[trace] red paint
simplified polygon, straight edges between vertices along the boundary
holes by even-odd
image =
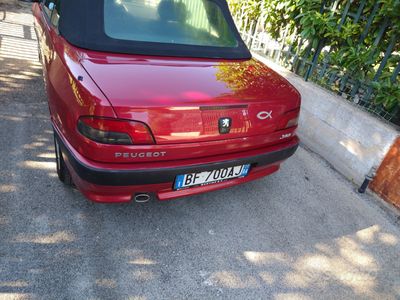
[[[285,112],[298,108],[300,104],[298,93],[280,76],[257,61],[213,61],[201,59],[193,60],[170,58],[159,58],[106,54],[85,52],[82,64],[110,100],[119,118],[137,120],[148,124],[152,131],[158,144],[187,143],[237,138],[266,134],[276,131],[278,122]],[[218,118],[229,117],[233,119],[233,126],[229,138],[218,133]],[[261,111],[272,111],[274,115],[274,122],[260,121],[256,115]],[[210,106],[227,108],[210,110]]]
[[[372,182],[370,186],[371,189],[387,201],[395,206],[400,209],[400,137],[395,140],[395,141],[391,148],[387,154],[377,172],[376,176]]]
[[[257,152],[278,150],[298,142],[295,133],[300,104],[300,95],[286,80],[256,60],[243,61],[139,56],[96,52],[77,48],[69,44],[44,17],[39,4],[34,4],[35,23],[43,60],[44,73],[52,122],[65,142],[76,156],[87,165],[111,170],[115,168],[122,170],[165,167],[174,167],[228,160],[249,156]],[[107,202],[129,201],[135,192],[154,192],[162,199],[171,199],[227,187],[265,176],[280,169],[278,163],[266,167],[252,169],[248,177],[229,181],[214,185],[182,191],[172,191],[172,183],[142,186],[120,187],[94,186],[80,179],[69,165],[76,186],[91,200]],[[142,145],[110,145],[97,143],[83,136],[77,129],[78,119],[89,116],[137,121],[148,126],[156,144]],[[138,152],[164,152],[163,156],[127,158],[115,155],[119,153]],[[229,134],[219,134],[218,120],[224,117],[232,118],[232,127]],[[128,130],[118,127],[118,120],[116,130]],[[263,111],[262,120],[257,116]],[[288,124],[294,127],[286,128]]]

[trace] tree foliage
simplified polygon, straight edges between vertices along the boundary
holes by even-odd
[[[354,79],[364,82],[370,82],[375,94],[374,100],[376,105],[381,105],[390,112],[400,109],[399,84],[399,79],[392,76],[394,69],[398,66],[400,59],[400,0],[367,0],[360,13],[361,17],[357,19],[356,16],[362,2],[361,0],[352,0],[347,17],[343,19],[343,13],[350,0],[329,0],[325,1],[317,0],[228,0],[234,15],[255,20],[262,19],[266,31],[275,39],[280,42],[284,42],[284,31],[288,32],[287,36],[295,36],[295,40],[301,38],[307,42],[302,44],[308,46],[308,53],[314,53],[323,43],[324,51],[320,53],[319,61],[328,60],[330,65],[340,71]],[[390,58],[378,79],[374,77],[393,38],[395,42]],[[369,18],[373,12],[376,5],[377,9],[370,27],[365,33]],[[303,49],[298,49],[302,53]]]

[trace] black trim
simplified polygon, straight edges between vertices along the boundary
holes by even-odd
[[[107,170],[90,167],[79,161],[69,150],[60,138],[56,133],[63,156],[64,160],[68,161],[80,178],[86,181],[97,185],[110,186],[122,186],[141,185],[174,182],[177,175],[200,172],[230,167],[247,164],[258,167],[272,164],[276,162],[282,161],[290,157],[296,152],[298,145],[287,148],[281,150],[250,157],[233,160],[214,163],[183,167],[141,170]]]
[[[248,105],[228,105],[226,106],[202,106],[200,107],[200,111],[220,110],[237,109],[249,108],[248,107]]]

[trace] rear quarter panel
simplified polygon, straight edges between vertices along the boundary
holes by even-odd
[[[48,99],[50,113],[53,124],[58,127],[63,135],[76,146],[77,122],[79,117],[85,115],[100,115],[110,117],[116,117],[113,109],[108,100],[79,63],[79,54],[72,48],[68,44],[59,34],[55,27],[50,25],[45,17],[39,4],[33,5],[33,11],[35,19],[35,28],[37,33],[42,59],[43,73]]]

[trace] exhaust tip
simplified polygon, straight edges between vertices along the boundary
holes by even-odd
[[[143,193],[139,193],[141,194],[136,194],[134,198],[135,202],[138,203],[145,203],[149,202],[150,198],[150,195]]]

